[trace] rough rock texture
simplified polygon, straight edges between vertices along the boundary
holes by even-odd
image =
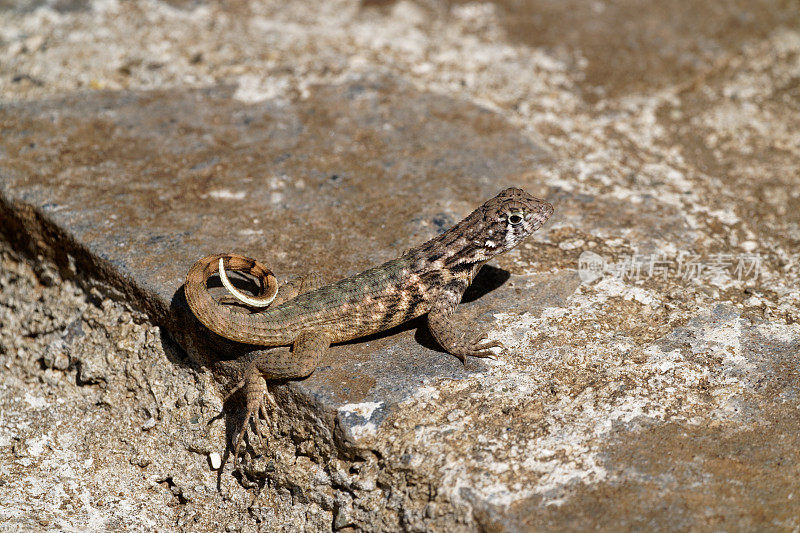
[[[0,230],[4,238],[0,286],[0,521],[21,529],[242,530],[620,530],[797,530],[800,526],[800,324],[800,95],[800,13],[792,2],[550,2],[194,2],[0,2]],[[485,270],[461,312],[465,328],[480,321],[510,348],[503,360],[461,363],[440,351],[420,323],[333,349],[310,379],[274,385],[278,403],[266,443],[251,438],[242,471],[214,470],[242,415],[234,403],[223,406],[207,362],[230,354],[193,351],[194,326],[180,303],[180,280],[194,258],[228,249],[264,259],[283,279],[312,270],[331,280],[384,260],[445,228],[491,194],[512,183],[552,201],[557,214],[535,237]]]

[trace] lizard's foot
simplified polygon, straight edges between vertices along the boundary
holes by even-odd
[[[496,340],[487,340],[488,335],[487,332],[483,332],[466,345],[465,349],[461,350],[457,355],[462,362],[466,362],[466,356],[469,356],[481,358],[489,358],[495,360],[497,359],[497,354],[490,349],[495,348],[501,348],[501,354],[504,350],[503,344]]]
[[[268,403],[275,407],[276,405],[274,399],[269,391],[265,380],[254,365],[246,371],[245,376],[225,397],[225,401],[240,389],[244,390],[246,402],[246,414],[236,438],[234,446],[234,467],[238,461],[240,447],[244,436],[252,420],[257,435],[262,440],[266,438],[262,424],[269,424],[270,419],[266,408]]]

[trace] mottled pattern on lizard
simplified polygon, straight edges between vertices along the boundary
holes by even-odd
[[[208,291],[207,282],[218,270],[221,258],[225,269],[250,273],[260,279],[263,295],[276,291],[277,284],[271,272],[257,261],[233,254],[218,254],[198,260],[188,272],[185,285],[186,298],[192,311],[203,324],[218,335],[237,342],[266,347],[293,345],[290,354],[261,349],[250,355],[241,380],[231,393],[244,387],[247,406],[247,417],[238,436],[234,452],[236,458],[243,433],[250,421],[260,413],[266,418],[266,400],[272,401],[267,390],[265,379],[301,378],[311,374],[329,344],[350,340],[383,331],[427,313],[428,325],[433,336],[444,349],[464,361],[466,356],[488,357],[493,355],[492,348],[502,347],[497,341],[487,341],[485,333],[465,340],[451,319],[463,294],[485,262],[495,256],[513,248],[547,221],[553,211],[552,205],[517,188],[508,188],[489,200],[452,228],[439,236],[409,250],[403,256],[353,276],[320,288],[315,277],[296,281],[277,289],[277,296],[268,308],[246,313],[216,301]]]

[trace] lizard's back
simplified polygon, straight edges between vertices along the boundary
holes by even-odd
[[[265,320],[273,320],[284,324],[291,329],[322,328],[328,332],[332,342],[342,342],[388,329],[425,313],[429,309],[426,304],[429,288],[425,283],[425,276],[411,271],[409,259],[402,257],[302,295],[271,309],[258,314]]]

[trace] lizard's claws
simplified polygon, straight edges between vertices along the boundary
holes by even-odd
[[[234,467],[236,466],[242,441],[252,420],[255,432],[261,439],[266,439],[267,436],[264,431],[263,424],[270,424],[270,419],[267,410],[267,404],[271,404],[274,408],[277,404],[267,388],[266,382],[257,369],[251,368],[246,372],[245,376],[225,397],[224,401],[231,397],[234,393],[243,388],[246,396],[246,414],[236,438],[234,446]]]
[[[466,365],[466,357],[469,356],[480,358],[488,358],[493,360],[497,360],[497,354],[490,349],[493,348],[501,348],[500,352],[504,353],[504,347],[502,343],[496,340],[487,340],[488,334],[485,332],[477,336],[470,342],[466,345],[466,349],[454,354]]]
[[[501,348],[501,353],[503,350],[503,344],[497,340],[488,340],[488,334],[483,332],[474,339],[470,344],[470,350],[467,355],[480,358],[489,358],[497,361],[497,355],[490,348]]]

